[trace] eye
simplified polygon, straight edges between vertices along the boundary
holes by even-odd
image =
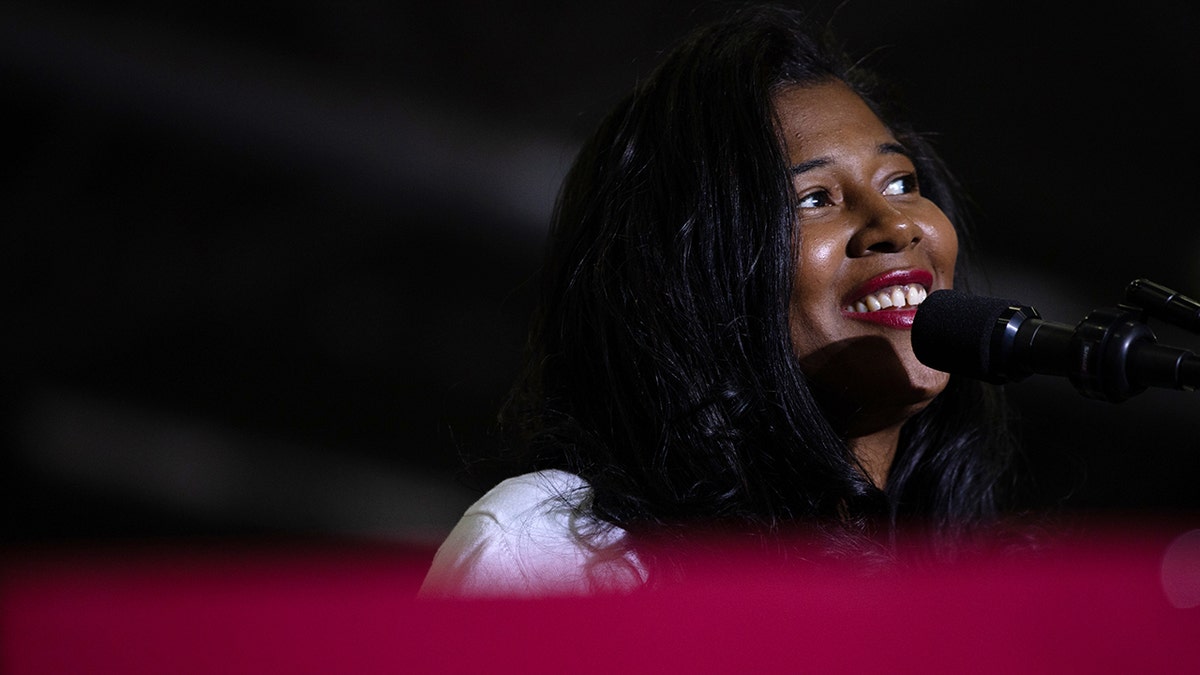
[[[886,196],[907,194],[919,191],[915,174],[905,174],[890,181],[883,190],[882,194]]]
[[[799,208],[805,209],[832,206],[834,202],[828,192],[824,190],[819,190],[807,194],[801,197],[798,202]]]

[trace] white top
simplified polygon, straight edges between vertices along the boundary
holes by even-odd
[[[643,585],[647,574],[628,545],[625,530],[589,516],[585,507],[591,498],[591,487],[579,476],[555,469],[520,475],[503,481],[470,506],[438,550],[418,595],[422,597],[523,597],[588,594],[631,590]]]

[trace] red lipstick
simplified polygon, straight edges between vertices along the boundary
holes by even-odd
[[[880,310],[872,312],[844,312],[843,315],[854,320],[876,323],[887,327],[899,329],[911,329],[917,309],[916,307],[906,307],[897,310],[893,309]]]

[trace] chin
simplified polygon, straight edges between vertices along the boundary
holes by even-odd
[[[911,386],[915,398],[928,402],[944,391],[949,382],[950,374],[929,368],[921,364],[916,369],[909,368]]]
[[[922,366],[918,370],[908,370],[909,377],[906,383],[892,382],[892,388],[879,390],[888,392],[861,402],[862,410],[876,410],[877,424],[886,426],[889,422],[902,424],[910,418],[924,410],[933,400],[945,390],[949,380],[949,374]]]
[[[947,387],[949,374],[926,367],[912,353],[911,346],[876,336],[865,336],[834,342],[801,358],[801,367],[808,377],[818,399],[834,421],[857,428],[859,421],[873,420],[866,425],[901,423],[921,410]]]

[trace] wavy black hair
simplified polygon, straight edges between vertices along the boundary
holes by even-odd
[[[827,41],[811,37],[803,16],[791,10],[756,6],[698,29],[667,54],[656,70],[617,105],[582,149],[564,181],[553,216],[538,308],[532,325],[527,365],[500,417],[519,471],[555,468],[578,474],[592,485],[592,514],[627,531],[637,541],[687,538],[698,532],[735,532],[773,541],[800,525],[821,530],[828,551],[896,550],[904,524],[919,523],[943,551],[997,519],[1012,449],[998,393],[982,383],[952,378],[945,391],[905,425],[885,489],[874,486],[831,424],[797,363],[789,335],[789,300],[796,263],[795,198],[771,98],[782,86],[844,81],[862,96],[913,154],[923,192],[961,229],[963,219],[952,178],[925,138],[896,123],[871,97],[871,80]]]

